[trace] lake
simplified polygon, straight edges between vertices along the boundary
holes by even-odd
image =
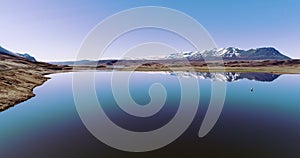
[[[196,115],[187,130],[177,139],[168,145],[153,151],[137,153],[121,151],[106,145],[97,139],[90,133],[81,120],[75,106],[72,89],[72,80],[74,73],[67,73],[50,75],[51,79],[41,86],[34,89],[36,96],[12,108],[0,113],[0,157],[6,158],[27,157],[41,157],[45,158],[60,157],[155,157],[231,157],[251,157],[294,158],[300,156],[300,83],[299,85],[300,75],[277,75],[257,73],[229,73],[225,74],[211,73],[196,73],[180,72],[176,73],[162,72],[135,72],[129,83],[129,90],[133,100],[142,106],[148,103],[151,99],[148,93],[150,86],[154,83],[161,83],[165,88],[167,95],[165,104],[158,113],[152,116],[140,118],[127,114],[119,108],[113,97],[110,79],[112,72],[95,72],[95,88],[98,99],[110,120],[124,129],[137,132],[144,132],[157,129],[169,123],[174,117],[179,105],[182,88],[178,79],[185,81],[193,79],[197,81],[200,92],[200,99]],[[208,134],[203,137],[198,137],[199,129],[204,119],[210,101],[212,81],[226,83],[226,95],[223,109],[218,120]],[[75,72],[79,74],[88,72]]]

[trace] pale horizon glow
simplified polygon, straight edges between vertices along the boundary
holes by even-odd
[[[300,58],[300,45],[298,44],[300,40],[300,1],[294,0],[268,0],[262,1],[258,0],[250,1],[227,0],[193,1],[185,2],[178,0],[131,1],[131,0],[118,1],[114,0],[108,1],[101,0],[97,1],[72,0],[55,0],[51,1],[27,0],[22,1],[16,0],[2,0],[0,3],[0,17],[1,21],[0,30],[0,46],[13,52],[24,53],[28,53],[40,61],[70,61],[75,60],[79,48],[84,39],[91,29],[104,19],[117,12],[135,7],[146,6],[162,6],[178,10],[187,14],[194,18],[205,27],[217,44],[218,48],[229,47],[236,47],[247,50],[247,49],[263,47],[274,47],[283,54],[293,58]],[[169,36],[160,36],[158,41],[152,36],[154,32],[145,31],[139,40],[147,42],[159,42],[169,38]],[[179,40],[172,41],[179,46],[180,51],[193,51]],[[117,48],[111,49],[119,52],[117,54],[123,53],[122,48],[126,48],[126,42],[122,41],[118,46],[119,50]],[[115,58],[109,55],[104,58]]]

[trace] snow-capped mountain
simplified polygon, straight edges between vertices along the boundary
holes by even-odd
[[[186,52],[170,54],[171,55],[166,56],[166,59],[180,59],[185,58],[189,60],[222,60],[220,59],[227,60],[260,60],[277,59],[279,60],[290,59],[290,58],[280,53],[279,51],[274,48],[270,47],[260,48],[254,49],[244,50],[237,48],[231,47],[227,47],[229,48],[223,48],[219,49],[215,48],[210,50],[197,51],[191,52]]]
[[[5,49],[0,46],[0,53],[9,55],[13,56],[17,55]]]
[[[19,56],[25,58],[31,61],[36,62],[36,59],[32,56],[26,53],[22,54],[18,53],[15,53]]]
[[[3,54],[9,55],[12,56],[24,58],[33,62],[36,62],[36,59],[28,54],[27,53],[23,54],[18,53],[14,53],[5,49],[0,46],[0,53]]]

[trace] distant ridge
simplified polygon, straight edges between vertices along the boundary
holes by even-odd
[[[200,61],[207,60],[287,60],[292,59],[289,57],[284,55],[274,48],[270,47],[266,47],[246,50],[244,50],[237,48],[233,47],[229,47],[227,48],[222,48],[218,49],[216,48],[209,50],[198,51],[184,52],[175,53],[167,55],[161,56],[156,56],[134,57],[127,57],[123,59],[118,59],[121,60],[125,60],[129,61],[129,60],[133,61],[138,60],[152,60],[150,61],[157,60],[181,60],[183,59]],[[103,64],[108,63],[112,61],[118,61],[115,59],[106,59],[104,60],[87,60],[71,61],[53,62],[49,62],[50,64],[65,65],[92,65]]]
[[[36,59],[28,54],[26,52],[25,54],[15,53],[12,52],[7,50],[8,49],[4,49],[4,48],[0,46],[0,54],[4,54],[16,57],[19,57],[24,58],[30,61],[35,62],[36,62]]]

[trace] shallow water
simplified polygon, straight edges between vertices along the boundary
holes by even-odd
[[[168,94],[164,107],[154,116],[140,119],[127,114],[118,107],[111,92],[110,76],[112,72],[95,72],[95,81],[97,96],[109,118],[120,127],[133,131],[148,131],[157,129],[168,123],[174,116],[179,107],[181,89],[178,78],[185,80],[196,77],[200,90],[200,99],[197,114],[187,131],[172,143],[160,149],[148,152],[136,153],[125,152],[110,147],[97,140],[87,129],[82,122],[76,110],[72,90],[72,73],[50,75],[51,79],[41,86],[34,89],[35,97],[12,108],[0,113],[0,157],[92,157],[146,157],[163,156],[184,157],[188,156],[219,157],[300,157],[300,97],[299,93],[300,87],[299,81],[300,75],[283,75],[279,76],[267,74],[236,74],[232,73],[223,75],[202,73],[195,74],[189,73],[135,72],[129,83],[129,88],[132,98],[139,104],[147,104],[150,100],[148,93],[150,85],[157,82],[164,86]],[[211,131],[203,138],[198,138],[198,132],[208,107],[211,93],[211,80],[226,82],[226,97],[223,109],[219,119]],[[254,91],[250,92],[251,87]]]

